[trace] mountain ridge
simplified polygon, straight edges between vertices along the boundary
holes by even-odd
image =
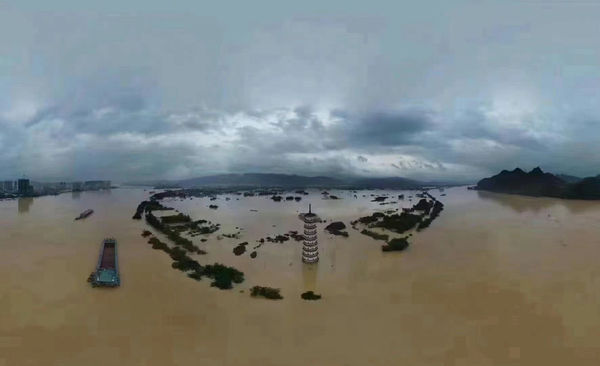
[[[361,177],[355,177],[339,178],[324,176],[306,176],[294,174],[262,173],[231,173],[229,174],[221,174],[177,180],[161,180],[146,182],[138,182],[126,183],[130,185],[150,185],[159,187],[180,188],[223,187],[273,187],[296,188],[325,187],[330,187],[384,189],[384,188],[395,189],[415,189],[427,186],[446,186],[453,185],[446,183],[424,182],[402,177],[379,177],[375,178]]]
[[[530,196],[593,200],[600,199],[600,176],[581,178],[566,176],[566,179],[548,172],[543,172],[539,166],[527,173],[518,167],[511,171],[505,170],[491,177],[485,178],[479,181],[476,186],[478,190],[512,194],[517,194]]]

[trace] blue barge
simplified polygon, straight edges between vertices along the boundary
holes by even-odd
[[[118,267],[117,242],[115,238],[108,238],[103,240],[96,270],[91,277],[91,283],[93,287],[116,287],[120,286],[120,279]]]

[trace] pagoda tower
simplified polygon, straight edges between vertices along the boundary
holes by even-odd
[[[302,258],[303,262],[308,263],[315,263],[319,261],[318,252],[318,247],[317,234],[316,223],[320,221],[319,217],[311,211],[311,206],[309,203],[309,213],[301,214],[301,218],[304,223],[304,237],[302,254]]]

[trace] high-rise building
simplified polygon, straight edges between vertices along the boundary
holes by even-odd
[[[6,181],[2,182],[2,188],[4,192],[9,193],[13,192],[14,188],[14,186],[13,181],[9,180],[10,181]]]
[[[312,213],[311,206],[309,203],[309,212],[300,215],[304,222],[304,237],[302,254],[302,258],[303,262],[308,263],[315,263],[319,261],[318,250],[317,232],[316,223],[320,221],[320,219],[316,214]]]
[[[17,184],[17,190],[18,194],[23,195],[27,195],[31,194],[33,190],[31,185],[29,179],[18,179]]]
[[[72,182],[72,191],[77,192],[82,191],[83,187],[83,183],[81,182]]]
[[[93,190],[110,189],[111,185],[111,181],[96,180],[92,180],[94,181],[88,181],[84,182],[83,188],[86,190]]]

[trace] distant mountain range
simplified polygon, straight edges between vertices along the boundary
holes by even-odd
[[[246,174],[225,174],[200,177],[182,180],[175,182],[183,188],[189,188],[207,186],[249,186],[272,187],[288,187],[292,186],[297,187],[322,186],[336,186],[341,185],[345,182],[339,179],[322,176],[310,177],[297,175],[275,174],[248,173]]]
[[[575,183],[581,181],[583,178],[578,177],[570,175],[562,174],[558,174],[557,177],[568,183]]]
[[[214,187],[272,187],[295,188],[307,188],[311,187],[330,188],[342,187],[346,188],[395,189],[415,189],[427,186],[446,186],[450,184],[424,182],[398,177],[376,178],[335,178],[323,176],[317,176],[311,177],[307,176],[284,174],[247,173],[245,174],[228,174],[214,175],[181,180],[127,183],[131,185],[150,185],[158,187],[183,188]]]
[[[573,199],[584,199],[593,200],[600,199],[600,176],[584,178],[562,175],[554,175],[550,173],[545,173],[538,167],[527,173],[519,168],[510,171],[504,170],[494,176],[480,180],[476,186],[478,190],[533,196],[542,196]]]

